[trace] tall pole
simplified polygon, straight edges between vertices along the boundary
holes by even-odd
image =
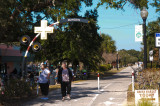
[[[117,53],[117,70],[119,70],[118,67],[119,69],[118,64],[118,50]]]
[[[144,69],[148,68],[147,67],[147,49],[146,36],[146,18],[143,18],[143,34],[145,35],[143,35],[144,49],[144,62],[143,60],[144,64]]]

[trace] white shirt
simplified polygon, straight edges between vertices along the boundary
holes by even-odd
[[[39,77],[39,81],[37,82],[42,83],[47,83],[48,81],[47,77],[50,72],[48,69],[44,69],[44,71],[43,69]]]

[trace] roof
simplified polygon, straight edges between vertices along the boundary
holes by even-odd
[[[108,53],[104,52],[102,55],[102,56],[104,59],[106,63],[111,63],[116,61],[117,59],[117,53]],[[119,55],[119,60],[121,58]]]
[[[20,50],[15,50],[13,46],[8,46],[4,44],[0,44],[0,56],[22,56],[22,52],[21,54]]]

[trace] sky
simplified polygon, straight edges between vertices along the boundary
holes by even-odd
[[[112,39],[116,41],[116,44],[117,50],[125,49],[127,50],[134,49],[140,51],[143,46],[142,47],[141,42],[135,42],[135,25],[138,25],[143,23],[143,21],[140,15],[140,10],[138,9],[134,9],[131,4],[126,4],[124,8],[124,11],[120,10],[110,9],[111,8],[106,9],[104,4],[98,8],[98,16],[99,14],[98,20],[98,24],[100,28],[98,32],[101,33],[99,32],[110,35],[112,38]],[[151,6],[149,6],[148,11],[149,14],[147,19],[147,23],[156,20],[158,17],[158,13],[155,13],[156,8],[154,8]],[[92,7],[88,7],[86,8],[83,4],[81,11],[81,15],[85,13],[85,11],[89,9],[94,9],[97,5],[95,4],[97,4],[99,0],[93,0],[93,5]]]

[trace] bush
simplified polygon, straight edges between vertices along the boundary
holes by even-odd
[[[1,91],[0,94],[0,103],[5,103],[12,102],[16,99],[20,99],[24,97],[27,97],[32,95],[32,91],[29,85],[29,83],[25,82],[27,81],[16,79],[11,79],[5,84],[4,89],[4,91]],[[1,93],[4,92],[3,94]]]
[[[152,68],[154,68],[158,67],[157,64],[158,63],[152,63]],[[147,63],[147,67],[150,68],[151,68],[151,63]]]
[[[146,100],[143,100],[138,102],[138,106],[153,106],[153,102],[152,104],[151,102]]]
[[[146,69],[141,72],[138,73],[137,80],[136,80],[139,86],[137,89],[158,89],[158,84],[160,81],[160,76],[159,78],[160,74],[160,70],[155,68],[151,68],[153,69]]]
[[[106,64],[108,65],[100,65],[99,68],[99,72],[103,72],[108,71],[112,68],[110,64]]]

